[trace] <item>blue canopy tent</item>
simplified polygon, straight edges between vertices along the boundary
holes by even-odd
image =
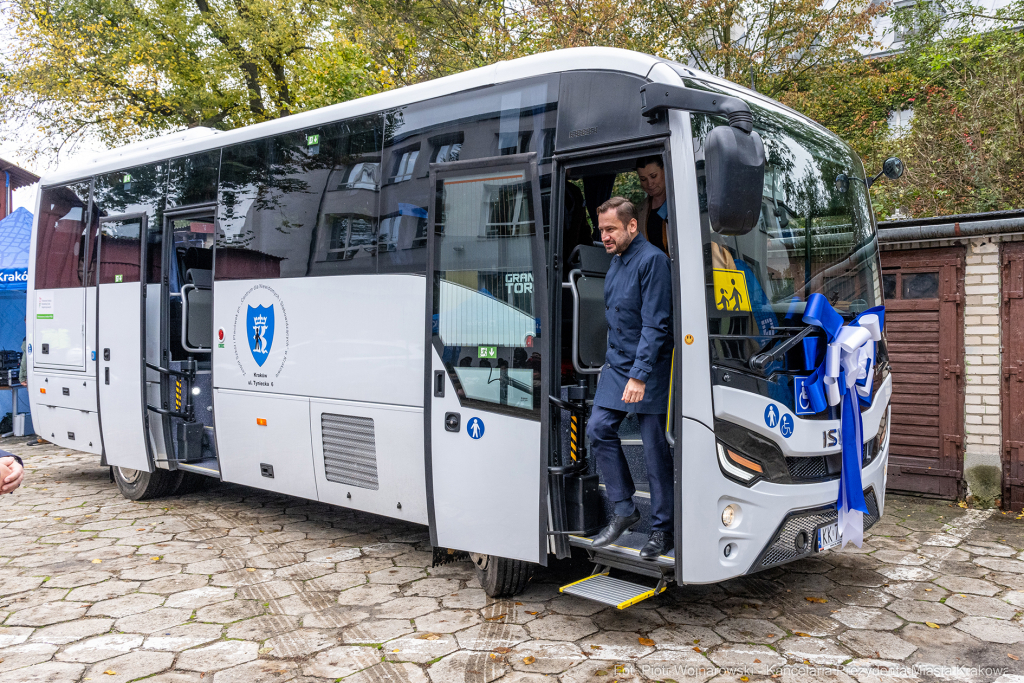
[[[29,250],[33,217],[31,212],[22,207],[0,221],[0,349],[20,353],[26,333],[26,298]],[[3,390],[0,394],[0,417],[12,411],[12,393]],[[19,389],[18,412],[28,412],[28,397],[25,389]]]

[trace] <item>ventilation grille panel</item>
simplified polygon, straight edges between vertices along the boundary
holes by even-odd
[[[340,483],[378,491],[379,486],[375,443],[374,420],[369,418],[322,413],[322,436],[326,479],[331,482]]]

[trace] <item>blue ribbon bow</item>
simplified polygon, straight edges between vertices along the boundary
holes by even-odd
[[[844,546],[849,541],[861,547],[863,536],[863,515],[868,513],[864,497],[861,472],[863,444],[863,428],[860,405],[871,405],[876,342],[880,340],[884,322],[884,306],[877,306],[863,312],[847,325],[823,295],[816,292],[808,297],[803,318],[805,323],[819,327],[825,332],[828,344],[824,360],[803,383],[807,401],[816,414],[831,406],[841,405],[841,436],[842,462],[838,500],[839,526]],[[816,357],[816,339],[814,344],[804,344],[809,359]]]

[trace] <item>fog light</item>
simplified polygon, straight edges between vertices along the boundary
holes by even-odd
[[[722,514],[722,522],[725,527],[731,527],[735,521],[737,509],[735,505],[731,504],[726,506]]]

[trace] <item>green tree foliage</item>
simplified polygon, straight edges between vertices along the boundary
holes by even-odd
[[[57,148],[86,133],[113,145],[171,130],[201,125],[225,129],[259,122],[362,95],[390,85],[391,79],[343,32],[337,6],[315,0],[156,0],[11,0],[6,8],[19,50],[0,62],[0,108],[6,126],[36,125]]]

